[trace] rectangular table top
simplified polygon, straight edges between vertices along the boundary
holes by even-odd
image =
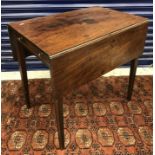
[[[97,7],[90,7],[92,8],[87,8],[63,13],[55,15],[50,15],[48,16],[35,18],[12,23],[7,25],[16,31],[30,42],[47,54],[51,59],[52,57],[68,51],[70,51],[80,46],[83,46],[92,42],[100,38],[108,37],[110,35],[115,32],[121,31],[128,28],[147,22],[146,18],[133,15],[105,8]]]

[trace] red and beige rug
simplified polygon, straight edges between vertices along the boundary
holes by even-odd
[[[64,115],[65,137],[65,143],[66,149],[62,151],[58,149],[58,140],[54,109],[50,99],[50,83],[49,79],[29,80],[31,96],[31,101],[33,106],[29,111],[25,106],[22,92],[21,81],[6,81],[2,82],[2,155],[9,155],[68,155],[152,155],[152,133],[153,129],[152,106],[152,77],[150,76],[135,77],[136,79],[132,101],[128,102],[126,99],[127,88],[128,84],[128,77],[110,77],[106,78],[102,77],[67,94],[64,98]]]

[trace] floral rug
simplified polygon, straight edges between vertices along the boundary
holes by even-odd
[[[65,138],[65,143],[66,149],[62,151],[58,149],[59,145],[55,118],[54,105],[51,101],[51,97],[50,80],[48,79],[29,80],[30,95],[32,106],[30,110],[27,109],[24,102],[21,84],[21,81],[2,81],[2,139],[2,155],[72,155],[151,155],[153,150],[152,131],[153,133],[152,102],[152,76],[137,76],[135,82],[132,100],[129,103],[126,99],[128,82],[128,77],[101,77],[77,89],[72,91],[64,96],[64,116]]]

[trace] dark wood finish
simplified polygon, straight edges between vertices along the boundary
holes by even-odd
[[[17,42],[17,47],[18,49],[16,55],[17,53],[17,56],[19,64],[20,72],[22,81],[24,96],[25,102],[28,108],[29,108],[31,107],[30,102],[29,93],[28,84],[27,73],[26,68],[25,57],[25,53],[24,55],[25,51],[24,48],[22,44],[19,43],[21,42]]]
[[[56,91],[54,96],[53,96],[55,108],[56,119],[57,127],[58,135],[59,143],[59,147],[60,149],[64,149],[64,127],[63,112],[63,96],[61,95],[57,92]]]
[[[58,133],[59,145],[60,149],[63,149],[64,147],[64,127],[63,112],[63,95],[59,92],[55,86],[54,82],[53,73],[53,68],[52,66],[48,69],[50,69],[51,80],[52,88],[52,99],[54,103],[55,111],[57,126]]]
[[[66,92],[90,81],[125,63],[126,63],[132,60],[129,84],[128,98],[131,98],[135,72],[135,61],[142,53],[144,47],[144,43],[147,31],[148,22],[146,18],[132,15],[108,9],[97,7],[91,7],[93,8],[88,8],[64,13],[53,16],[41,17],[9,24],[8,26],[11,42],[13,52],[16,59],[16,52],[19,56],[18,60],[21,64],[21,69],[24,83],[27,83],[26,76],[26,71],[23,58],[31,54],[35,55],[49,67],[51,75],[54,105],[55,105],[57,127],[58,131],[59,145],[62,150],[64,147],[63,114],[63,96]],[[19,49],[18,40],[24,47]],[[25,52],[29,53],[24,54]]]
[[[29,53],[32,53],[28,55],[34,55],[39,59],[45,64],[49,67],[51,66],[48,64],[50,64],[50,60],[48,56],[45,54],[47,53],[45,53],[41,50],[40,49],[36,49],[35,45],[32,44],[26,40],[22,37],[19,37],[18,41],[25,47],[25,49],[29,51]]]
[[[135,59],[131,61],[130,72],[129,81],[128,90],[127,99],[130,100],[131,100],[133,89],[135,78],[136,72],[138,61],[138,59]]]
[[[72,11],[61,14],[43,17],[36,18],[13,23],[9,24],[12,28],[16,30],[20,35],[24,37],[35,45],[40,49],[50,56],[54,56],[69,49],[88,42],[93,40],[110,34],[116,31],[121,30],[125,28],[146,22],[146,18],[135,16],[105,8],[95,7],[90,8],[82,9],[73,11]]]
[[[15,30],[10,27],[8,29],[10,39],[11,47],[13,52],[13,56],[14,60],[18,61],[17,60],[17,56],[18,46],[18,42],[19,40],[17,39],[21,37],[21,35],[19,35],[19,34],[15,32]],[[22,49],[24,50],[24,57],[26,57],[31,55],[33,54],[28,51],[30,50],[27,50],[27,48]]]
[[[51,60],[51,64],[53,67],[53,76],[55,85],[59,92],[63,93],[74,88],[76,88],[81,85],[86,83],[100,76],[117,67],[130,61],[135,58],[139,57],[141,54],[143,50],[145,37],[144,37],[146,34],[147,26],[148,25],[144,24],[139,27],[134,27],[124,31],[117,33],[115,33],[103,39],[93,42],[90,44],[86,46],[76,49],[72,52],[67,53]]]

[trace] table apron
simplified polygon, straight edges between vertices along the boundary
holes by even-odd
[[[25,57],[29,56],[34,55],[45,64],[49,67],[50,63],[49,62],[50,60],[48,55],[47,55],[42,51],[26,38],[16,31],[9,26],[9,28],[8,26],[10,40],[13,53],[13,56],[15,60],[18,60],[17,56],[18,44],[24,45],[23,46],[24,57]]]

